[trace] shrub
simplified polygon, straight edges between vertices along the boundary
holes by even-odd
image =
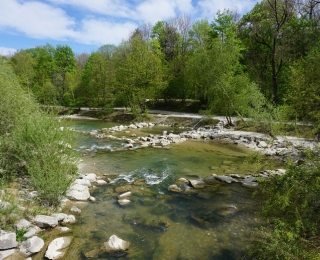
[[[287,173],[282,176],[272,178],[262,184],[262,188],[260,194],[265,202],[263,209],[263,215],[267,220],[267,224],[260,230],[259,234],[255,239],[254,245],[250,252],[251,256],[260,259],[320,259],[319,253],[320,221],[319,217],[320,209],[320,159],[313,152],[307,151],[303,162],[299,166],[295,163],[289,163]]]
[[[0,151],[0,161],[1,177],[7,180],[11,180],[18,175],[25,175],[29,176],[29,182],[38,193],[40,201],[52,205],[57,205],[62,196],[64,195],[76,171],[75,163],[77,160],[77,154],[72,148],[77,140],[75,134],[62,128],[55,116],[41,111],[35,101],[26,94],[20,87],[12,71],[5,62],[0,61],[0,103],[4,104],[0,109]]]

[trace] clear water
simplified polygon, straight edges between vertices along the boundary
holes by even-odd
[[[233,144],[213,141],[189,141],[166,148],[144,148],[133,150],[115,151],[116,147],[123,145],[120,141],[98,140],[87,136],[81,139],[81,147],[88,147],[96,146],[95,152],[84,157],[80,171],[84,173],[92,172],[102,174],[105,179],[110,178],[112,183],[98,187],[90,193],[98,200],[96,202],[80,203],[74,203],[83,211],[77,218],[77,224],[70,226],[72,230],[73,242],[64,259],[87,259],[88,253],[92,255],[94,260],[103,259],[152,259],[156,260],[215,259],[242,259],[243,253],[247,246],[251,231],[260,223],[255,214],[260,208],[259,202],[251,197],[254,190],[242,187],[239,183],[225,184],[217,181],[203,189],[189,189],[184,193],[177,193],[169,192],[167,187],[181,177],[192,179],[199,179],[210,176],[212,173],[223,174],[235,173],[241,175],[255,171],[254,165],[243,164],[250,152],[248,149]],[[130,242],[130,248],[125,255],[94,254],[93,250],[99,249],[112,234]],[[73,121],[75,127],[91,131],[97,128],[108,127],[102,122],[80,121]],[[117,196],[127,190],[132,190],[131,203],[126,206],[120,206],[117,201]],[[152,128],[153,133],[161,132],[164,128]],[[269,162],[269,169],[279,166],[273,162]],[[99,149],[99,147],[109,147],[109,149]],[[148,131],[144,129],[142,135]],[[40,254],[37,259],[42,259]]]

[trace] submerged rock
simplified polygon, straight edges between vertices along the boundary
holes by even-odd
[[[205,188],[203,187],[207,184],[203,181],[199,180],[190,180],[190,183],[193,188],[198,189]]]
[[[75,206],[72,206],[70,210],[71,214],[72,213],[80,214],[81,212],[81,210]]]
[[[123,199],[119,199],[118,202],[121,206],[124,206],[129,204],[132,202],[128,199],[124,198]]]
[[[129,249],[130,243],[130,242],[123,240],[117,236],[113,234],[104,244],[104,251],[110,253],[118,251],[125,251]]]
[[[168,187],[169,192],[170,191],[175,192],[182,192],[181,188],[179,187],[175,184],[171,185]]]
[[[128,197],[132,195],[132,192],[130,191],[123,193],[118,196],[119,199],[122,199]]]
[[[229,176],[215,176],[216,179],[222,182],[224,182],[229,184],[233,182],[237,182],[239,181]]]

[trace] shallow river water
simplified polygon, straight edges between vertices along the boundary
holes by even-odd
[[[83,259],[106,259],[151,259],[156,260],[227,259],[242,259],[244,251],[247,247],[251,231],[260,223],[255,213],[260,210],[260,203],[252,196],[254,189],[242,187],[240,183],[227,184],[216,181],[202,189],[189,189],[183,193],[177,193],[169,192],[167,187],[181,177],[198,180],[209,176],[214,173],[219,174],[228,174],[233,173],[241,175],[253,172],[256,166],[244,162],[251,151],[244,147],[226,142],[208,141],[188,141],[165,148],[144,148],[132,150],[115,151],[125,144],[121,141],[99,140],[85,135],[81,139],[79,147],[83,150],[89,148],[94,151],[84,157],[80,170],[81,174],[92,172],[102,174],[104,179],[112,180],[110,184],[98,187],[90,193],[96,198],[96,202],[80,203],[75,203],[82,211],[77,218],[77,223],[71,226],[72,230],[73,242],[64,259],[72,260]],[[95,249],[100,248],[103,244],[113,233],[131,243],[126,255],[95,255]],[[113,125],[98,121],[74,120],[68,124],[79,130],[92,131]],[[131,203],[125,206],[120,206],[117,201],[117,196],[127,190],[132,190]],[[153,134],[161,133],[164,128],[156,128],[131,131],[138,135],[147,135],[151,130]],[[268,170],[277,167],[276,163],[269,162]],[[180,131],[173,129],[165,128],[170,131]],[[121,132],[118,136],[125,135]]]

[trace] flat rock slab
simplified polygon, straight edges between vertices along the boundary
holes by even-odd
[[[198,189],[204,188],[206,184],[204,181],[198,180],[190,180],[190,184],[191,184],[193,188]]]
[[[1,260],[13,255],[14,253],[15,255],[16,251],[15,249],[11,249],[7,250],[1,250],[0,253],[0,258]]]
[[[215,176],[215,180],[216,179],[222,182],[229,183],[229,184],[233,182],[237,182],[239,181],[229,176]]]
[[[43,239],[42,239],[37,236],[35,236],[21,243],[20,248],[20,252],[24,254],[25,256],[29,256],[34,254],[40,252],[44,246],[44,242]]]
[[[57,226],[58,224],[58,219],[55,217],[43,215],[38,215],[33,219],[33,223],[37,226],[41,228],[52,228]]]
[[[0,230],[0,250],[5,250],[15,248],[18,244],[16,240],[16,234],[15,232]]]
[[[84,201],[89,199],[90,197],[89,188],[86,186],[78,184],[72,184],[68,191],[67,192],[67,196],[69,199],[76,200]]]
[[[47,250],[44,256],[51,260],[60,259],[64,256],[66,248],[69,246],[72,240],[72,238],[70,237],[60,237],[55,239],[49,244],[49,245]]]

